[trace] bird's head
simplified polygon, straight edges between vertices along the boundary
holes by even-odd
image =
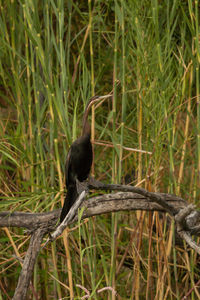
[[[109,94],[102,96],[94,96],[91,98],[90,99],[87,104],[83,118],[83,134],[87,132],[88,134],[90,131],[90,126],[88,122],[87,123],[87,119],[91,106],[98,102],[99,102],[107,98],[111,98],[113,96],[112,92],[111,94]]]
[[[106,94],[108,95],[98,96],[93,96],[93,97],[89,99],[86,109],[88,112],[91,107],[92,106],[96,103],[97,103],[107,98],[110,98],[114,95],[112,94]]]

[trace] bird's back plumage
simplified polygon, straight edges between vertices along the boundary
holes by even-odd
[[[78,196],[76,181],[77,180],[81,182],[87,179],[89,175],[92,163],[93,154],[92,150],[92,146],[90,140],[90,136],[86,135],[77,139],[71,146],[68,153],[67,157],[65,170],[66,176],[66,181],[67,193],[64,204],[61,214],[60,221],[62,222],[65,217]]]
[[[69,186],[68,187],[67,192],[62,210],[60,217],[60,222],[62,222],[70,209],[74,203],[78,196],[76,185],[71,185]]]

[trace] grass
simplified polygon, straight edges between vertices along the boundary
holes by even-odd
[[[199,78],[200,49],[199,42],[199,2],[190,0],[186,1],[131,0],[127,1],[60,1],[46,0],[41,3],[35,0],[17,2],[0,0],[0,176],[1,210],[15,210],[41,212],[56,209],[63,204],[65,187],[64,176],[64,163],[70,144],[81,133],[81,120],[84,108],[89,97],[95,94],[103,95],[114,89],[114,99],[92,110],[91,119],[95,158],[92,171],[97,179],[107,182],[120,182],[140,185],[150,190],[176,194],[198,205],[200,161],[200,114],[199,99],[200,95]],[[76,224],[52,245],[44,249],[38,258],[28,299],[80,299],[85,293],[79,285],[88,289],[91,294],[90,299],[180,299],[189,292],[189,299],[198,299],[200,290],[194,286],[199,277],[199,256],[183,245],[175,245],[174,225],[165,217],[161,218],[157,213],[124,212],[115,214],[99,216]],[[1,229],[0,241],[0,298],[11,299],[16,285],[21,266],[16,256],[24,258],[29,240],[22,229]],[[117,297],[108,289],[98,294],[97,290],[110,285],[117,293]],[[131,149],[143,150],[138,152]]]

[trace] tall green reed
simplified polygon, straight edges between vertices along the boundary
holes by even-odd
[[[6,104],[6,112],[0,120],[2,197],[1,209],[32,211],[43,211],[60,207],[64,199],[64,164],[67,152],[72,141],[80,134],[81,120],[86,101],[94,93],[107,93],[113,88],[112,108],[108,102],[99,107],[92,115],[93,133],[95,128],[94,142],[99,138],[105,147],[95,144],[95,176],[113,182],[138,183],[153,190],[180,194],[198,202],[199,140],[199,21],[198,2],[166,1],[111,1],[103,2],[45,1],[41,3],[32,0],[19,2],[0,2],[0,45],[0,94]],[[75,297],[82,294],[76,284],[82,284],[97,298],[96,290],[101,287],[111,286],[125,299],[152,298],[180,298],[194,286],[198,273],[195,267],[197,256],[175,248],[176,239],[171,224],[168,231],[168,224],[156,214],[150,215],[147,222],[146,214],[128,212],[97,217],[84,225],[79,221],[79,231],[76,227],[63,235],[52,248],[43,250],[34,273],[34,282],[38,296],[42,288],[37,284],[38,274],[44,267],[49,269],[42,275],[47,287],[43,293],[47,299],[53,294],[59,297]],[[12,255],[13,249],[19,247],[19,252],[22,258],[27,248],[23,231],[9,229],[10,235],[1,234],[1,244],[6,243],[10,245],[8,251],[1,248],[3,274],[17,281],[14,268]],[[109,291],[104,294],[111,299],[118,298]],[[135,148],[146,152],[133,152]],[[156,232],[152,225],[156,221]],[[125,151],[124,146],[133,149]],[[181,255],[188,259],[181,261]],[[197,295],[193,289],[192,298]],[[182,278],[187,282],[183,287]],[[115,84],[120,80],[120,85]]]

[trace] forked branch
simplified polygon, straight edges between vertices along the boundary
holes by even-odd
[[[182,239],[193,249],[200,254],[200,248],[192,238],[192,235],[200,236],[200,212],[196,211],[194,205],[188,205],[184,199],[168,194],[150,192],[142,188],[123,185],[107,184],[90,179],[87,184],[90,190],[118,191],[117,192],[105,194],[87,199],[85,199],[85,190],[80,194],[75,203],[70,210],[64,221],[56,228],[61,209],[46,213],[42,213],[4,212],[0,213],[0,227],[25,227],[31,236],[29,247],[26,254],[16,290],[13,299],[16,300],[21,300],[25,299],[30,282],[37,256],[41,247],[42,241],[45,234],[49,233],[49,237],[45,244],[50,241],[54,240],[60,235],[69,224],[77,221],[78,217],[78,207],[85,207],[82,217],[82,219],[97,215],[113,212],[122,211],[140,210],[151,211],[160,211],[169,213],[175,219],[177,231]]]

